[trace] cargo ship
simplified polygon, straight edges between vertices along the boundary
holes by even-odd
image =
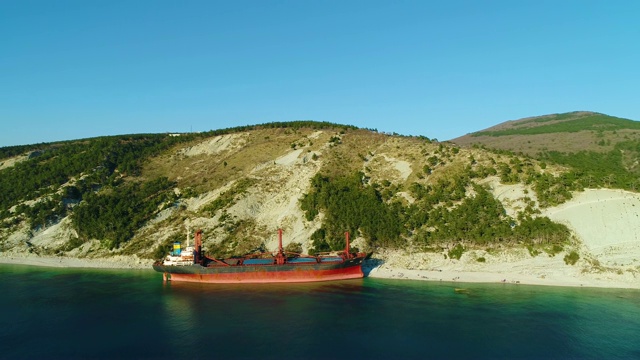
[[[196,232],[193,246],[187,241],[187,245],[183,250],[180,243],[174,243],[173,251],[162,260],[153,263],[154,270],[163,273],[163,280],[170,281],[212,283],[278,283],[311,282],[363,278],[362,264],[367,255],[363,253],[350,253],[349,232],[345,233],[346,243],[344,251],[333,253],[320,254],[315,256],[284,252],[282,245],[282,230],[278,229],[278,251],[274,254],[255,254],[239,257],[220,259],[205,256],[202,251],[202,230]]]

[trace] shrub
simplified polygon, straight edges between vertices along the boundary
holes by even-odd
[[[70,251],[81,246],[82,245],[86,242],[86,239],[79,237],[73,237],[65,244],[64,248],[63,246],[64,251]]]
[[[479,262],[484,263],[486,262],[486,259],[483,257],[480,257],[476,259],[478,263]]]
[[[290,243],[284,247],[284,251],[288,253],[295,253],[299,254],[302,253],[302,245],[301,243],[293,242],[291,243]]]
[[[552,257],[563,251],[563,247],[559,245],[555,244],[549,248],[546,248],[544,249],[547,254],[551,257]]]
[[[529,252],[529,253],[532,257],[536,257],[537,256],[541,253],[540,250],[539,250],[535,248],[531,245],[528,245],[527,248]]]
[[[574,265],[579,259],[579,255],[576,251],[572,251],[567,255],[565,255],[564,260],[564,262],[568,265]]]
[[[449,258],[459,260],[465,250],[463,246],[461,244],[457,244],[455,247],[448,251],[448,254]]]

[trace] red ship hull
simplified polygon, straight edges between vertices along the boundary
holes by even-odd
[[[352,279],[364,277],[362,266],[366,253],[349,253],[349,234],[345,232],[346,240],[345,250],[341,255],[309,256],[295,255],[289,258],[282,249],[282,230],[279,230],[279,245],[277,254],[271,257],[253,258],[249,256],[242,258],[234,258],[222,260],[202,256],[201,230],[196,233],[194,251],[191,265],[187,257],[186,264],[181,258],[176,261],[169,256],[166,262],[158,261],[153,266],[154,270],[163,273],[164,281],[194,282],[205,283],[285,283],[326,281]]]
[[[154,264],[154,269],[164,274],[164,280],[186,282],[215,283],[286,283],[326,281],[362,278],[364,275],[362,271],[362,262],[365,256],[360,256],[339,262],[330,262],[311,264],[256,265],[238,265],[234,266],[216,265],[205,267],[197,264],[188,266],[166,266],[159,263]]]

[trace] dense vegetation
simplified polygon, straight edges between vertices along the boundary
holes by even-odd
[[[327,122],[310,121],[299,120],[301,121],[283,122],[275,122],[252,125],[241,126],[223,129],[213,130],[203,133],[202,134],[207,137],[223,135],[228,134],[248,131],[262,129],[273,129],[277,128],[298,129],[304,128],[317,129],[329,129],[340,128],[344,130],[351,129],[359,129],[355,126],[349,125],[343,125]]]
[[[412,205],[405,206],[398,200],[385,201],[385,186],[381,184],[368,184],[368,178],[361,173],[332,179],[318,174],[312,181],[312,190],[301,199],[301,206],[309,220],[314,219],[321,210],[325,215],[323,226],[312,236],[314,251],[341,250],[344,246],[344,239],[335,236],[345,229],[354,234],[361,234],[369,243],[370,247],[402,247],[414,245],[433,249],[455,243],[465,243],[477,246],[485,246],[498,243],[511,244],[544,245],[565,243],[569,238],[569,230],[563,225],[552,222],[549,218],[535,216],[535,211],[531,208],[526,209],[517,220],[507,216],[501,203],[484,188],[470,181],[480,174],[467,168],[465,173],[450,179],[442,179],[426,187],[418,183],[412,184],[409,190],[416,200]],[[409,242],[410,237],[414,239],[414,243]]]
[[[39,145],[23,145],[4,147],[0,147],[0,160],[17,156],[25,154],[38,149],[42,146],[46,146],[44,143]]]
[[[602,187],[626,189],[636,191],[640,185],[639,177],[640,175],[640,169],[636,163],[638,155],[640,155],[640,142],[634,141],[618,142],[612,151],[605,153],[601,153],[590,151],[583,151],[575,153],[563,153],[555,151],[542,153],[539,158],[545,161],[562,165],[569,167],[570,169],[567,173],[570,178],[569,180],[584,187]]]
[[[150,156],[154,155],[180,141],[186,141],[184,137],[170,137],[163,135],[139,135],[135,136],[107,137],[84,141],[72,142],[60,145],[46,146],[32,154],[28,160],[18,163],[12,167],[0,171],[0,207],[5,208],[20,201],[31,200],[54,192],[62,185],[81,175],[89,176],[88,181],[93,181],[99,184],[103,183],[117,172],[123,175],[139,175],[141,163]]]
[[[31,154],[30,158],[0,172],[0,220],[13,215],[23,214],[34,229],[52,222],[66,215],[68,208],[104,187],[111,187],[113,192],[120,188],[118,180],[123,177],[140,175],[140,166],[147,158],[156,154],[179,142],[187,141],[193,137],[172,137],[165,135],[137,135],[131,136],[107,137],[45,146]],[[15,214],[10,214],[9,207],[19,204]],[[39,199],[35,204],[27,205],[26,201]]]
[[[386,246],[395,244],[399,241],[402,225],[398,218],[400,211],[396,206],[390,206],[384,202],[380,193],[376,188],[366,185],[366,177],[361,173],[357,173],[350,176],[331,179],[321,175],[316,175],[312,180],[312,191],[301,199],[301,208],[306,211],[307,220],[313,220],[320,210],[324,211],[325,217],[324,226],[314,234],[314,246],[316,251],[323,251],[343,249],[345,245],[344,239],[341,235],[345,230],[353,234],[362,233],[375,246]]]
[[[520,182],[531,185],[537,194],[540,206],[545,207],[558,205],[570,199],[572,191],[582,191],[586,188],[615,188],[636,191],[640,188],[640,166],[637,161],[640,154],[640,142],[631,140],[616,143],[611,151],[605,152],[587,151],[571,152],[545,151],[541,152],[534,157],[529,157],[523,154],[516,154],[505,150],[481,148],[502,155],[511,156],[510,164],[503,163],[497,164],[500,178],[503,183],[513,183]],[[556,176],[549,172],[539,173],[533,170],[532,160],[538,160],[543,168],[552,163],[565,168]]]
[[[83,202],[75,208],[72,217],[73,224],[78,231],[81,242],[91,239],[100,239],[109,248],[114,248],[127,241],[133,236],[135,231],[160,209],[171,206],[175,200],[175,195],[172,190],[175,185],[164,178],[160,178],[142,183],[135,182],[125,183],[117,187],[117,191],[102,191],[97,193],[91,192],[86,194]]]

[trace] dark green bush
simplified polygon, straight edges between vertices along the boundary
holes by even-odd
[[[465,250],[465,248],[460,244],[458,244],[450,250],[448,251],[448,255],[450,259],[454,259],[459,260],[464,252]]]
[[[284,247],[284,251],[288,253],[294,253],[298,254],[302,253],[303,249],[302,250],[302,245],[301,243],[293,242]]]
[[[578,253],[575,251],[571,251],[569,254],[565,255],[564,260],[564,262],[568,265],[574,265],[579,259],[580,258]]]

